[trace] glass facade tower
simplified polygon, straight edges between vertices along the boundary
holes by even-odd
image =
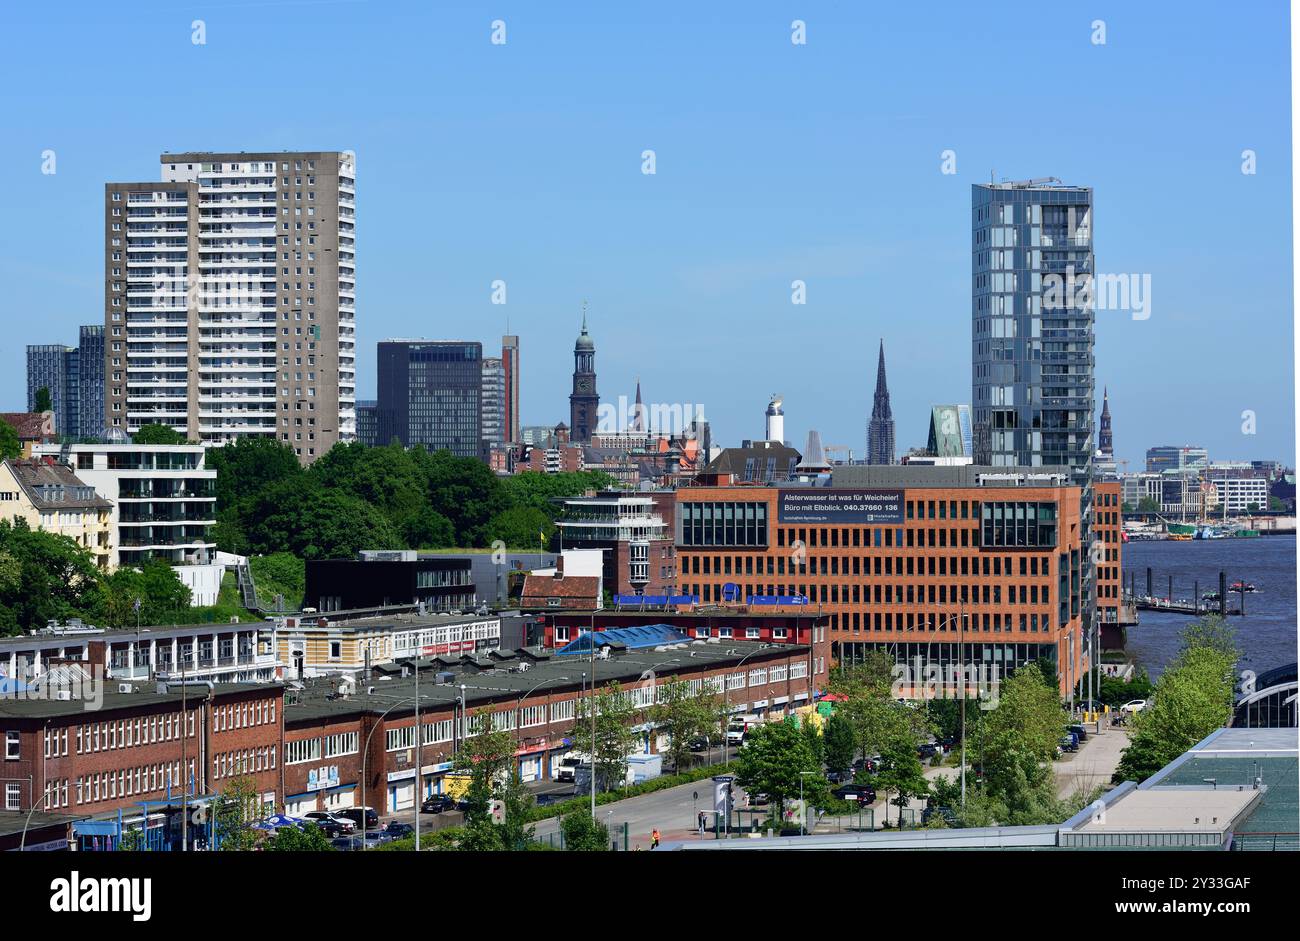
[[[1090,187],[1067,186],[1054,179],[973,185],[972,192],[972,399],[975,463],[999,466],[1053,466],[1067,469],[1072,483],[1082,488],[1080,513],[1084,558],[1090,558],[1094,427],[1094,261],[1092,231],[1093,192]],[[1094,600],[1090,565],[1083,565],[1085,626],[1093,622]]]

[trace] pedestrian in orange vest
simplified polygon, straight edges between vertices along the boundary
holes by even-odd
[[[656,827],[652,832],[652,843],[651,848],[656,849],[660,844],[660,833]]]

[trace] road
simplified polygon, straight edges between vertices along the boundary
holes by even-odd
[[[629,849],[649,849],[652,830],[659,828],[663,841],[699,838],[696,822],[698,810],[712,810],[713,781],[704,780],[597,806],[597,816],[618,835],[627,823]],[[1128,738],[1127,730],[1107,727],[1099,734],[1090,734],[1077,753],[1068,753],[1054,765],[1059,797],[1068,798],[1078,791],[1109,783]],[[421,814],[421,831],[427,833],[463,823],[462,815],[454,810],[435,815]],[[573,784],[547,781],[530,783],[528,788],[536,794],[568,799],[575,795]],[[822,818],[816,827],[820,833],[857,826],[857,818]],[[559,832],[559,819],[548,818],[535,824],[535,836],[544,842]],[[958,767],[927,767],[923,770],[927,779],[932,780],[941,775],[957,776]],[[884,794],[873,805],[877,827],[885,821]],[[381,819],[414,823],[414,810],[406,810]],[[926,801],[914,800],[908,803],[918,822]],[[742,789],[735,787],[736,807],[746,807],[746,798]],[[721,750],[701,757],[721,763]],[[898,809],[891,805],[889,810],[890,821],[897,824]],[[968,787],[973,780],[968,768]],[[711,832],[703,838],[714,839]]]

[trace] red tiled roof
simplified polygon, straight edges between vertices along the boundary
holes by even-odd
[[[530,575],[526,576],[522,595],[525,600],[532,598],[581,598],[596,599],[599,581],[595,576],[570,576],[559,578],[548,575]]]
[[[21,441],[34,441],[54,436],[53,412],[46,413],[0,413],[0,419],[12,425]]]

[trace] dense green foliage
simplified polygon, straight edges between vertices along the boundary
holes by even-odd
[[[820,806],[825,804],[829,796],[829,786],[823,773],[820,749],[815,741],[818,737],[810,723],[802,728],[791,718],[783,721],[763,723],[749,732],[745,743],[738,753],[735,764],[737,782],[751,794],[766,793],[774,821],[781,821],[785,803],[800,796],[801,790],[807,804]]]
[[[688,682],[678,679],[670,679],[659,685],[657,693],[657,701],[650,711],[650,720],[656,724],[658,733],[667,737],[667,746],[663,752],[664,758],[675,772],[689,767],[695,757],[690,748],[692,740],[699,736],[706,736],[712,741],[720,740],[723,728],[723,705],[716,696],[692,691]]]
[[[1158,679],[1149,706],[1133,716],[1133,730],[1113,779],[1142,781],[1178,757],[1231,718],[1234,700],[1233,672],[1239,655],[1232,631],[1220,617],[1212,615],[1191,624],[1182,634],[1182,649],[1177,659]]]
[[[514,758],[517,742],[509,732],[494,728],[491,711],[483,711],[473,717],[472,735],[456,758],[456,769],[470,773],[470,784],[465,796],[468,803],[463,830],[456,844],[458,849],[470,851],[521,850],[532,840],[533,830],[528,826],[530,809],[535,799],[522,783]],[[504,805],[500,820],[494,820],[491,812],[494,801]]]
[[[296,826],[288,826],[277,829],[273,836],[264,842],[264,849],[268,851],[293,852],[312,852],[333,851],[334,849],[329,840],[315,823],[307,823],[301,829]]]
[[[0,419],[0,460],[9,459],[18,459],[21,455],[21,444],[16,429],[6,421]]]
[[[561,831],[563,835],[565,849],[569,851],[607,851],[610,846],[609,831],[605,824],[592,818],[589,809],[577,805],[561,819]]]
[[[249,555],[289,552],[306,559],[347,557],[361,548],[411,548],[486,547],[499,540],[511,549],[534,549],[552,539],[559,498],[614,484],[605,473],[523,474],[501,479],[482,461],[392,444],[377,448],[355,443],[337,445],[306,469],[288,446],[270,439],[245,439],[208,453],[208,466],[217,470],[217,523],[212,536],[222,550]]]
[[[185,435],[166,425],[155,423],[142,425],[132,437],[133,443],[141,445],[177,445],[186,443]]]
[[[41,387],[36,392],[34,398],[34,412],[41,413],[52,410],[52,397],[49,387]]]
[[[89,552],[68,537],[31,530],[21,519],[15,523],[0,520],[0,635],[16,634],[32,628],[43,627],[50,620],[96,612],[101,601],[99,573]]]

